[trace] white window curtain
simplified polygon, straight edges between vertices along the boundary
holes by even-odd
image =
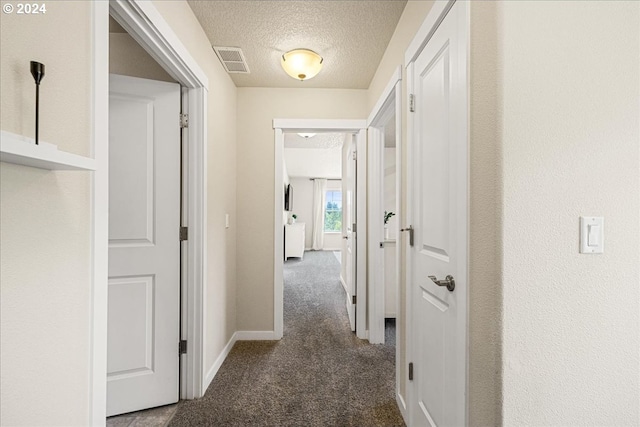
[[[312,250],[322,250],[324,246],[324,215],[326,200],[326,195],[327,179],[314,179],[313,206],[313,219],[312,242]]]

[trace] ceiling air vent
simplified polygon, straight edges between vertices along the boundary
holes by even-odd
[[[213,46],[214,50],[228,73],[250,73],[249,68],[245,60],[243,52],[240,48],[232,47],[221,47]]]

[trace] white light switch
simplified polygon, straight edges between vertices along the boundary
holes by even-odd
[[[580,217],[580,253],[596,254],[604,252],[603,240],[603,217]]]
[[[229,228],[229,214],[225,214],[225,228]]]
[[[593,247],[597,246],[599,245],[600,237],[600,226],[598,225],[594,224],[592,225],[588,225],[588,246]]]

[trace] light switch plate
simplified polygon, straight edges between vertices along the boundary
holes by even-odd
[[[588,217],[584,216],[580,218],[580,253],[591,254],[599,254],[604,252],[604,221],[603,217]]]

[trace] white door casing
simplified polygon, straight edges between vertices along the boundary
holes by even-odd
[[[401,141],[402,116],[401,91],[401,84],[402,74],[401,67],[398,67],[373,109],[368,119],[367,193],[368,199],[368,251],[369,257],[368,274],[370,287],[368,306],[369,342],[375,344],[383,344],[385,337],[385,313],[389,311],[400,313],[398,304],[394,307],[386,307],[385,294],[385,260],[384,225],[385,197],[384,190],[385,172],[384,168],[385,148],[385,127],[395,121],[395,141]],[[400,195],[401,181],[401,173],[397,173],[396,177],[395,192]],[[400,197],[396,197],[396,205],[393,211],[400,217]],[[400,159],[401,143],[396,143],[396,158]],[[401,281],[396,276],[396,294],[399,294],[398,285]],[[399,321],[396,325],[397,335],[402,327]],[[396,251],[396,262],[399,266],[399,251]],[[400,170],[400,160],[396,160],[396,169]],[[399,236],[397,228],[393,235]],[[396,269],[398,273],[402,269]]]
[[[352,136],[346,159],[346,175],[343,181],[344,185],[343,219],[344,237],[344,250],[346,254],[345,263],[346,305],[352,331],[356,331],[356,304],[353,304],[352,296],[356,295],[356,289],[357,233],[353,231],[353,226],[356,216],[356,174],[357,170],[356,159],[356,155],[357,151],[356,146],[355,136]]]
[[[467,25],[467,4],[456,1],[413,63],[409,63],[409,84],[411,92],[415,95],[414,112],[410,114],[411,134],[409,144],[410,221],[414,229],[414,245],[409,249],[410,267],[408,273],[408,284],[412,302],[411,319],[412,348],[409,361],[413,363],[413,379],[409,407],[411,426],[466,426],[467,416],[467,261],[468,200]],[[436,284],[429,276],[441,281],[451,274],[456,284],[454,291]]]
[[[176,402],[179,396],[179,358],[178,351],[180,315],[180,243],[179,238],[180,216],[180,86],[176,84],[110,74],[109,109],[110,118],[109,141],[109,264],[108,297],[107,388],[107,415],[113,415]]]

